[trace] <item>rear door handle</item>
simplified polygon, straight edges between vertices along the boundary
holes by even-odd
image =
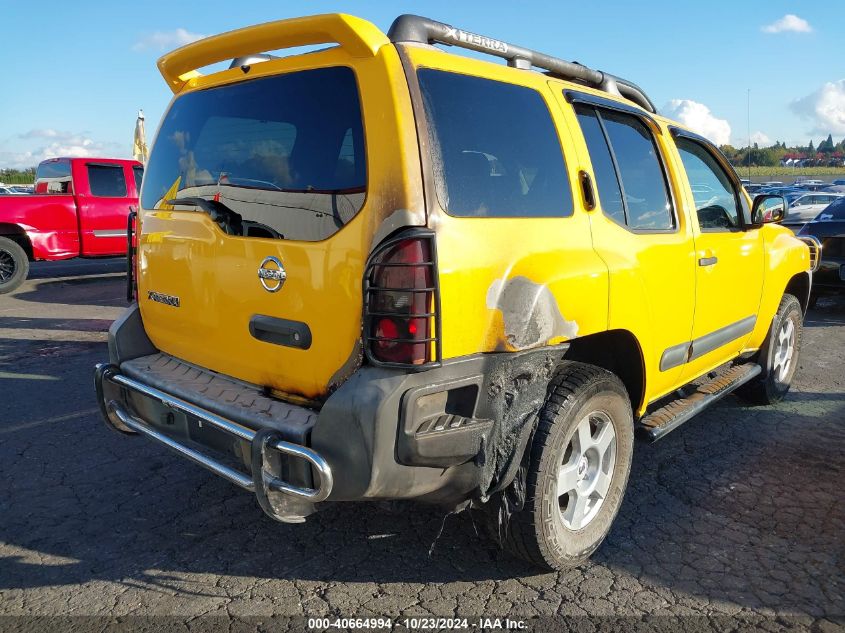
[[[699,258],[698,262],[699,266],[705,267],[713,265],[717,263],[718,259],[716,256],[707,257]]]

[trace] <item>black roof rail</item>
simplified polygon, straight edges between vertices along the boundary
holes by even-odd
[[[406,14],[398,17],[391,26],[388,32],[389,39],[394,43],[409,42],[429,44],[437,43],[464,48],[504,58],[508,61],[508,65],[517,68],[528,69],[535,67],[549,71],[552,75],[569,80],[573,80],[618,96],[626,98],[652,113],[658,112],[653,103],[641,88],[633,83],[605,72],[594,70],[576,62],[570,62],[535,51],[498,40],[466,31],[420,16]]]

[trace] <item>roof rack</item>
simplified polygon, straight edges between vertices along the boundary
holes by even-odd
[[[576,62],[571,62],[498,40],[466,31],[420,16],[406,14],[398,17],[389,28],[388,37],[394,43],[409,42],[429,44],[437,43],[464,48],[500,57],[507,60],[509,66],[524,69],[535,67],[549,71],[553,76],[578,82],[630,100],[651,113],[657,112],[653,103],[641,88],[631,82],[607,73],[589,68]]]

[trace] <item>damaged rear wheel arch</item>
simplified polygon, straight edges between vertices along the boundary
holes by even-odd
[[[645,388],[645,367],[642,349],[637,339],[630,331],[618,329],[598,333],[582,337],[571,341],[569,350],[565,356],[566,360],[576,361],[604,368],[619,377],[628,392],[632,408],[635,412],[639,410],[643,403]]]

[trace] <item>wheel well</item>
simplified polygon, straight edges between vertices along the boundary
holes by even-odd
[[[802,312],[806,313],[808,308],[811,283],[809,273],[805,272],[801,272],[793,276],[787,284],[784,293],[794,295],[798,300],[802,308]]]
[[[5,237],[14,241],[25,251],[29,260],[32,262],[34,258],[32,245],[24,229],[18,225],[12,224],[4,224],[0,223],[0,237]]]
[[[579,338],[572,341],[565,358],[598,366],[610,371],[619,377],[628,392],[634,412],[638,410],[642,402],[644,394],[644,364],[642,352],[638,342],[632,333],[625,330],[612,330]]]

